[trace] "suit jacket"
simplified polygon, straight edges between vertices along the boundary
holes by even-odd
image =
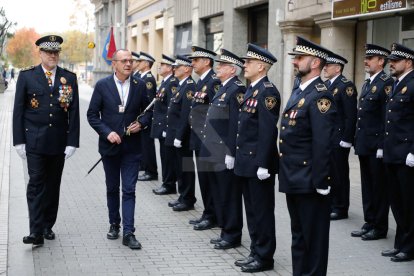
[[[414,71],[412,71],[402,79],[391,94],[386,107],[387,112],[386,113],[385,134],[384,143],[384,163],[405,164],[408,153],[414,154]]]
[[[224,86],[221,86],[219,90],[213,98],[207,113],[205,125],[203,132],[204,133],[200,152],[200,156],[207,161],[224,164],[225,156],[226,154],[234,157],[236,149],[236,137],[237,133],[240,103],[242,102],[246,88],[244,84],[236,77],[232,77]]]
[[[178,79],[171,75],[167,80],[162,82],[156,94],[156,98],[157,100],[154,105],[152,122],[151,137],[154,138],[162,138],[162,132],[166,130],[167,117],[168,106],[170,102],[172,97],[177,93]]]
[[[101,155],[111,156],[120,153],[122,147],[130,152],[139,154],[141,152],[140,137],[141,132],[133,133],[129,136],[124,136],[125,130],[145,109],[149,105],[149,100],[146,92],[145,81],[131,76],[129,94],[125,107],[125,111],[122,113],[119,112],[119,105],[122,105],[113,74],[98,81],[94,89],[87,113],[87,118],[89,123],[92,127],[99,135],[99,151]],[[107,136],[113,131],[122,137],[122,143],[119,145],[114,145],[107,140]],[[149,125],[151,120],[152,111],[148,110],[139,120],[143,128]]]
[[[16,87],[16,91],[13,115],[13,145],[26,144],[26,151],[41,154],[63,154],[66,146],[79,147],[80,120],[79,117],[79,100],[77,80],[76,74],[57,66],[54,84],[52,90],[49,86],[44,71],[40,65],[21,70],[19,75]],[[60,103],[59,99],[68,101],[67,107]]]
[[[237,175],[245,177],[257,177],[257,170],[259,167],[266,168],[270,174],[275,174],[278,170],[278,151],[276,142],[278,134],[277,124],[279,117],[280,105],[281,101],[279,92],[275,86],[265,76],[253,87],[248,89],[241,104],[241,112],[239,116],[238,131],[236,142],[236,148],[234,172]]]
[[[190,125],[188,120],[192,101],[195,89],[195,84],[194,80],[190,76],[182,83],[184,84],[178,86],[177,91],[174,97],[170,101],[167,114],[167,123],[165,145],[169,146],[173,146],[175,138],[182,142],[183,147],[189,147],[190,131]]]
[[[361,91],[358,106],[358,111],[357,115],[358,119],[356,125],[355,142],[354,146],[355,150],[355,154],[364,156],[371,155],[375,155],[378,149],[383,149],[386,106],[387,99],[392,90],[394,81],[394,80],[383,71],[382,70],[369,85],[366,81],[364,84]]]
[[[334,123],[336,108],[333,95],[327,89],[320,77],[310,83],[295,101],[287,104],[282,114],[280,141],[279,139],[280,155],[279,184],[279,191],[285,193],[316,193],[316,188],[323,189],[327,189],[328,186],[332,186],[330,179],[330,160],[332,148],[332,138],[334,127]]]
[[[332,93],[336,104],[337,112],[335,118],[335,122],[333,140],[332,139],[333,146],[339,148],[340,141],[347,142],[353,144],[354,140],[357,116],[357,91],[355,86],[353,82],[347,79],[343,75],[339,75],[331,85],[329,86],[328,91]]]
[[[190,145],[190,149],[195,150],[200,150],[201,146],[202,130],[203,132],[207,112],[209,105],[215,94],[218,90],[220,85],[220,81],[216,78],[213,70],[210,70],[203,80],[199,80],[196,85],[196,91],[192,102],[190,116],[191,132]]]

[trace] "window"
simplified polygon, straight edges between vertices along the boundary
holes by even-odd
[[[267,49],[268,39],[268,4],[255,7],[249,10],[249,17],[248,15],[249,20],[248,41],[252,43],[260,46]]]
[[[206,37],[206,49],[219,53],[220,50],[223,46],[223,16],[221,15],[222,16],[218,16],[210,18],[206,20],[205,25],[206,31],[205,29]]]
[[[192,27],[191,23],[187,23],[179,26],[176,26],[175,45],[175,53],[178,54],[187,54],[191,52],[192,40]]]

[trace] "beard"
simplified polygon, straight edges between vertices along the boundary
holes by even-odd
[[[294,73],[296,77],[301,78],[305,76],[311,72],[311,70],[310,66],[305,66],[307,67],[303,69],[295,68],[294,69]]]

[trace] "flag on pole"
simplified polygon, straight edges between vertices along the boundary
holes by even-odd
[[[103,49],[102,56],[109,66],[111,63],[112,57],[114,53],[116,50],[116,46],[114,37],[113,32],[113,27],[111,27],[109,32]]]

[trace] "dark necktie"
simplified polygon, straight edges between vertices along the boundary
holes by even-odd
[[[397,78],[394,83],[393,90],[393,94],[392,92],[393,96],[396,92],[396,88],[398,85],[399,81]]]
[[[329,79],[326,83],[327,87],[329,88],[331,85],[332,84],[330,80]]]
[[[371,79],[370,78],[366,79],[365,83],[366,81],[365,86],[365,92],[369,92],[368,91],[370,87]]]
[[[250,85],[247,90],[245,94],[244,99],[247,99],[252,96],[253,92],[253,87]]]
[[[288,102],[286,106],[290,107],[293,103],[297,101],[298,97],[299,98],[302,91],[300,88],[301,87],[299,87],[294,90],[293,91],[290,98],[289,98]]]

